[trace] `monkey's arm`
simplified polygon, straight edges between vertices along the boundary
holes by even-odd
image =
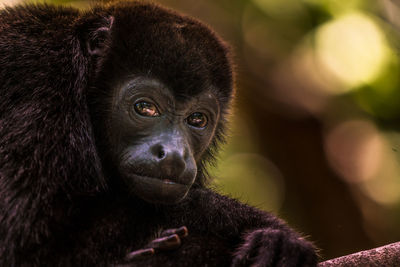
[[[189,233],[206,235],[220,238],[227,241],[234,253],[232,264],[234,266],[247,266],[253,264],[260,266],[315,266],[317,261],[317,256],[314,248],[312,244],[303,238],[276,216],[241,203],[233,199],[218,194],[208,189],[194,189],[183,203],[175,207],[171,207],[170,214],[170,221],[179,224],[188,226]]]

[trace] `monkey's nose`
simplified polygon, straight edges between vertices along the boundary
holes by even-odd
[[[186,164],[184,158],[186,153],[185,153],[184,149],[180,147],[164,146],[160,144],[156,144],[151,148],[151,152],[159,167],[161,174],[160,172],[161,177],[166,179],[170,179],[174,181],[182,175],[186,168]]]

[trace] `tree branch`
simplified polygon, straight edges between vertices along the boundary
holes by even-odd
[[[400,266],[400,242],[397,242],[384,246],[364,251],[333,259],[319,263],[317,267],[329,267],[334,266],[345,267],[356,266],[383,267],[396,267]]]

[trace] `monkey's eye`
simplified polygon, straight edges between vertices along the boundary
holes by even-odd
[[[205,114],[198,112],[194,112],[196,113],[192,113],[186,120],[189,125],[198,128],[204,128],[207,124],[208,120]]]
[[[148,117],[155,117],[160,115],[160,114],[156,106],[152,103],[144,101],[142,101],[134,104],[134,108],[137,114]]]

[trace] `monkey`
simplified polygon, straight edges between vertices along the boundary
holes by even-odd
[[[152,3],[129,1],[99,4],[86,11],[45,4],[29,4],[3,8],[0,14],[0,266],[212,266],[316,266],[317,254],[313,245],[276,216],[216,193],[206,186],[210,180],[206,166],[214,160],[220,144],[224,142],[230,106],[234,96],[234,73],[230,48],[212,29],[195,19]]]

